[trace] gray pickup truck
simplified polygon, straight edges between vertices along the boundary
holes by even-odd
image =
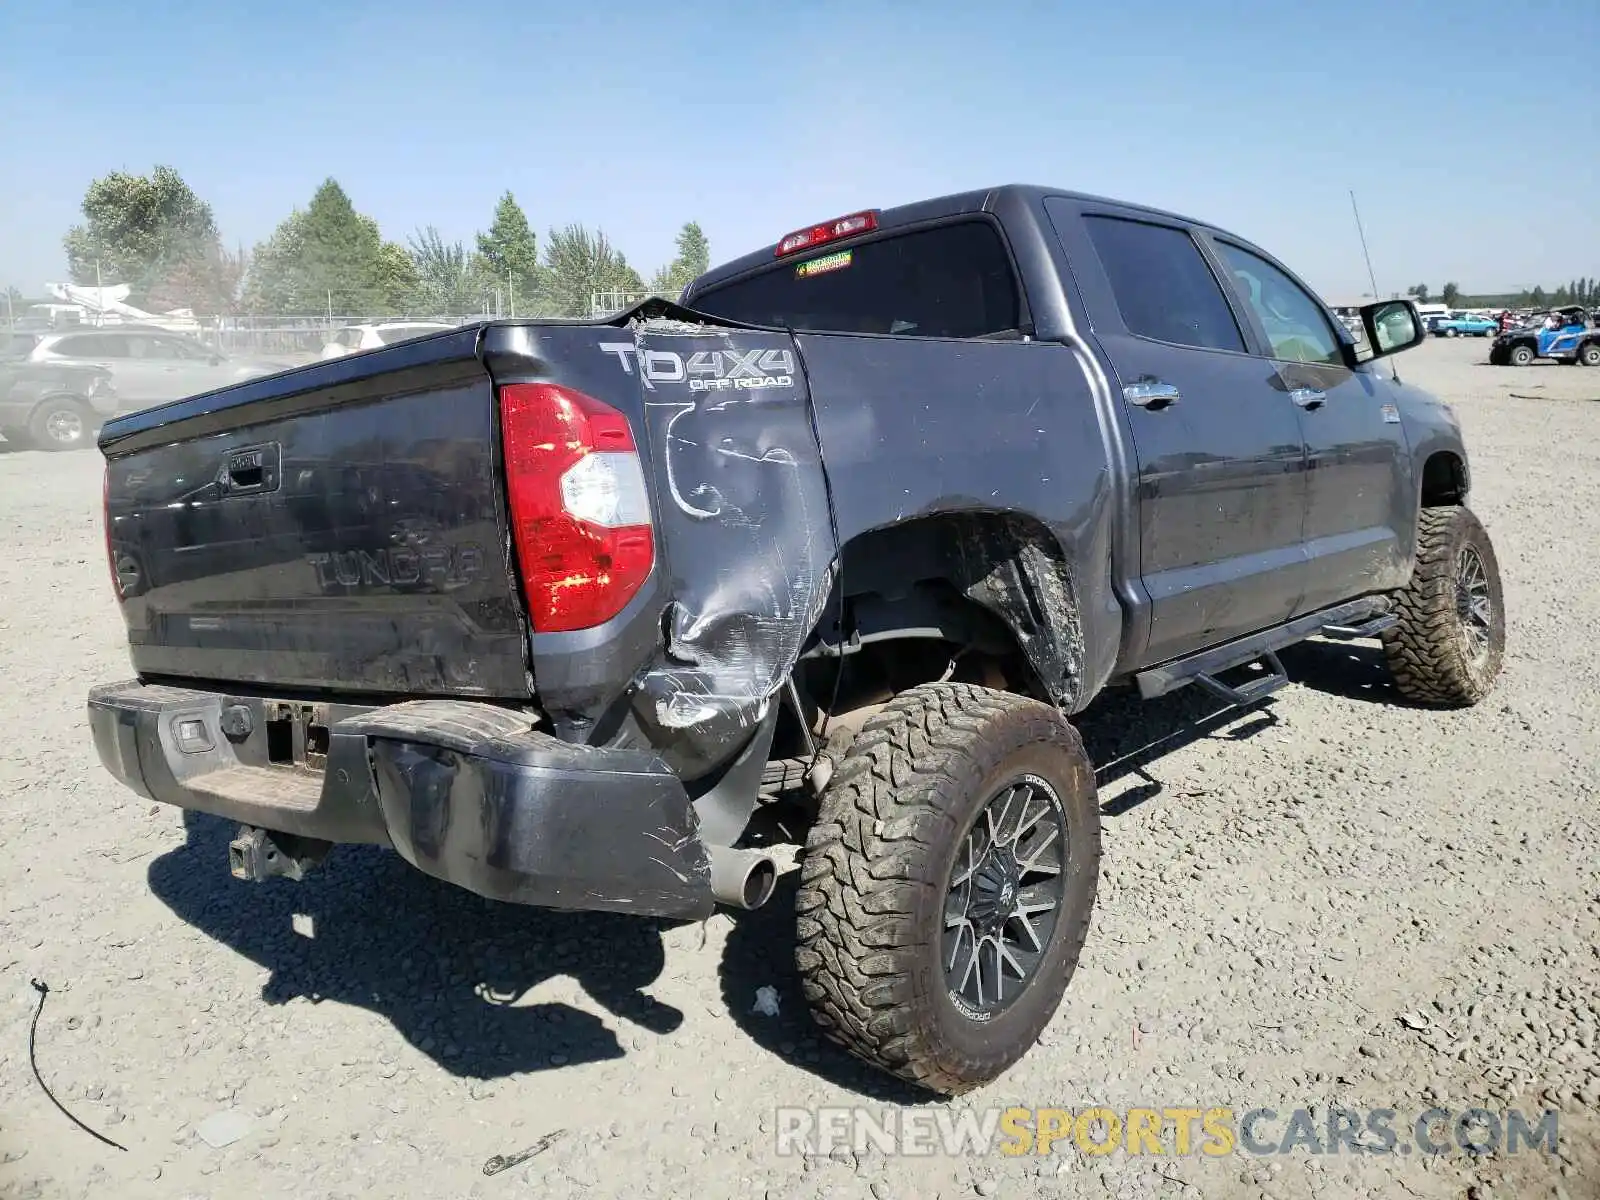
[[[106,768],[142,796],[237,821],[230,868],[238,878],[301,877],[336,843],[384,844],[435,877],[502,901],[702,920],[717,902],[748,910],[775,894],[776,863],[751,832],[769,803],[802,812],[796,960],[805,997],[826,1033],[866,1061],[944,1095],[990,1082],[1026,1053],[1059,1005],[1085,940],[1101,854],[1095,771],[1070,720],[1113,685],[1153,698],[1195,683],[1242,707],[1287,682],[1277,651],[1311,636],[1380,640],[1401,696],[1428,705],[1472,705],[1500,670],[1506,637],[1496,554],[1468,506],[1468,459],[1452,411],[1376,362],[1426,337],[1409,301],[1368,305],[1354,335],[1272,256],[1229,233],[1168,213],[1045,188],[1010,186],[825,221],[706,274],[674,305],[653,301],[607,322],[494,321],[258,379],[106,424],[106,544],[136,677],[90,693],[92,735]]]

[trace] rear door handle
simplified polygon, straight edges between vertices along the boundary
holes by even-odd
[[[1126,385],[1123,390],[1124,399],[1133,405],[1153,411],[1161,411],[1177,403],[1181,397],[1179,390],[1174,386],[1160,381],[1146,380]]]
[[[1321,390],[1301,388],[1292,390],[1288,393],[1292,401],[1301,408],[1308,410],[1314,410],[1323,406],[1326,400],[1326,394]]]

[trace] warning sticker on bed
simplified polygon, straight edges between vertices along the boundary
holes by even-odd
[[[849,267],[852,263],[853,251],[845,250],[797,265],[795,272],[797,278],[805,278]]]
[[[1384,404],[1381,410],[1383,421],[1386,423],[1400,423],[1401,419],[1400,414],[1396,406],[1389,404]]]

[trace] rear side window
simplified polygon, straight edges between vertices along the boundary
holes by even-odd
[[[976,338],[1018,331],[1021,320],[1021,298],[1006,250],[995,228],[985,221],[965,221],[791,260],[755,276],[709,290],[691,300],[696,310],[742,322],[820,332],[847,332],[949,338]]]
[[[1086,215],[1084,219],[1099,258],[1105,268],[1117,305],[1129,332],[1160,341],[1193,347],[1245,352],[1242,333],[1217,280],[1191,236],[1183,230],[1121,218]]]

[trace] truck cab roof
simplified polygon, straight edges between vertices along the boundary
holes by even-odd
[[[1104,204],[1122,211],[1144,212],[1154,216],[1193,224],[1210,225],[1191,217],[1097,195],[1039,185],[1013,183],[985,189],[972,190],[874,211],[877,220],[871,235],[955,216],[995,212],[1007,199],[1035,203],[1048,196],[1063,197],[1089,203]],[[691,297],[712,287],[773,265],[778,258],[777,251],[781,238],[772,243],[715,267],[691,283],[684,293],[684,299],[692,308]]]

